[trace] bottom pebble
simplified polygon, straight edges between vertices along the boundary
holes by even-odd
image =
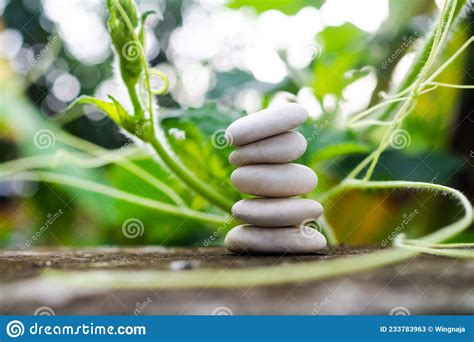
[[[327,243],[325,237],[318,231],[309,227],[304,226],[300,226],[273,228],[267,228],[248,225],[241,225],[230,230],[225,239],[225,247],[230,251],[236,253],[261,254],[307,254],[314,253],[325,247]]]

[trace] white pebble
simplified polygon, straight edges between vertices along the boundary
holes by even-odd
[[[230,144],[238,146],[247,144],[275,135],[279,134],[297,127],[306,121],[308,114],[304,107],[298,104],[293,103],[290,103],[273,108],[270,108],[248,115],[233,122],[227,129],[225,134],[226,138]]]
[[[306,152],[307,144],[306,139],[299,132],[289,131],[262,140],[239,147],[229,155],[229,162],[234,165],[239,166],[251,164],[278,163],[287,163],[296,160]]]
[[[237,168],[231,175],[231,181],[235,188],[241,192],[257,196],[274,197],[289,197],[302,195],[313,191],[317,184],[317,177],[313,170],[303,165],[290,163],[291,164],[266,164],[248,165]]]
[[[321,216],[323,209],[320,203],[313,200],[298,198],[258,198],[254,199],[245,199],[238,202],[232,207],[232,214],[240,221],[257,226],[268,227],[281,227],[297,225],[301,224],[309,219],[316,219]]]
[[[293,254],[307,254],[314,253],[324,248],[327,242],[324,236],[319,231],[312,229],[309,234],[307,230],[299,227],[269,228],[257,227],[249,225],[241,225],[232,229],[227,235],[225,239],[225,247],[230,251],[236,253],[275,253],[282,254],[286,253]]]

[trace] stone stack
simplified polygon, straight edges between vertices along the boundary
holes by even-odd
[[[299,104],[286,104],[275,108],[266,109],[239,119],[232,123],[226,131],[226,137],[229,143],[238,147],[229,157],[229,162],[238,167],[231,175],[231,181],[235,188],[244,193],[259,197],[239,201],[232,208],[233,215],[240,221],[246,224],[235,227],[226,236],[225,245],[228,250],[237,253],[282,253],[303,254],[316,252],[326,246],[326,238],[316,230],[306,227],[304,223],[313,222],[322,214],[323,208],[318,202],[308,199],[294,198],[313,191],[317,184],[317,177],[313,170],[305,166],[291,162],[303,155],[307,147],[306,139],[299,133],[291,130],[305,122],[308,116],[307,111]]]

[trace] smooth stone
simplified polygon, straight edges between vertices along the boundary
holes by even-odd
[[[302,156],[306,150],[307,146],[307,142],[304,136],[297,132],[289,131],[258,141],[242,146],[238,148],[229,155],[229,162],[234,165],[239,166],[251,164],[276,163],[287,163],[295,160]]]
[[[316,220],[323,213],[323,208],[320,203],[310,199],[294,198],[256,198],[254,199],[245,199],[238,202],[232,207],[232,214],[240,221],[250,224],[263,227],[277,227],[298,226],[310,219]]]
[[[282,254],[286,253],[297,254],[307,254],[316,252],[326,246],[326,239],[321,233],[315,230],[309,234],[299,227],[266,228],[249,225],[241,225],[230,230],[225,239],[225,247],[230,251],[236,253],[247,253],[251,254],[264,253],[275,253]]]
[[[308,114],[304,107],[298,104],[293,103],[289,103],[276,107],[267,109],[248,115],[233,122],[227,129],[225,133],[226,138],[229,144],[237,146],[245,145],[271,136],[279,134],[297,127],[306,121]]]
[[[231,177],[231,181],[235,188],[241,192],[257,196],[272,197],[289,197],[302,195],[313,191],[317,184],[318,179],[314,171],[303,165],[290,163],[288,164],[262,164],[241,166],[232,172]]]

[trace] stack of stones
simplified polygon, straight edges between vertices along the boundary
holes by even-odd
[[[291,162],[303,155],[307,147],[306,139],[299,133],[292,130],[306,121],[308,117],[307,111],[299,104],[286,104],[275,108],[269,108],[236,120],[226,130],[227,141],[238,148],[229,157],[229,162],[238,167],[231,175],[231,181],[235,188],[244,193],[259,197],[239,201],[232,208],[233,215],[240,221],[246,224],[235,227],[226,236],[225,245],[228,250],[237,253],[252,253],[303,254],[316,252],[326,246],[326,239],[321,233],[304,225],[308,222],[313,222],[322,214],[323,208],[318,202],[308,199],[294,198],[313,191],[317,184],[317,177],[313,170],[305,166]]]

